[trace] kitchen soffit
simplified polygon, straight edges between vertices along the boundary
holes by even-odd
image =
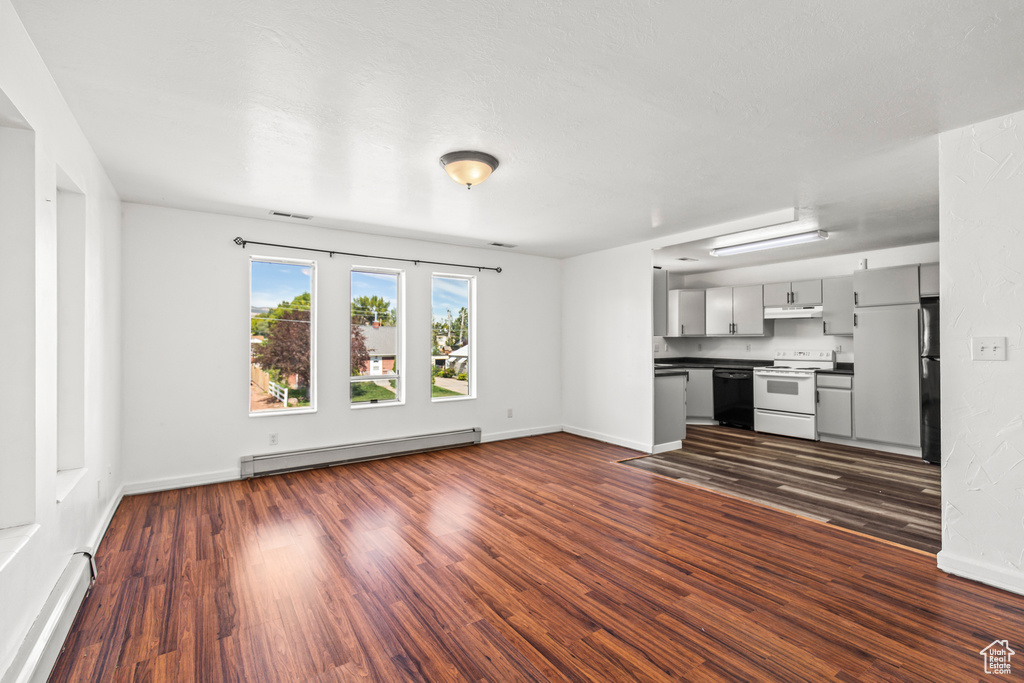
[[[835,236],[826,246],[930,241],[938,224],[935,133],[1024,108],[1024,14],[1012,0],[966,3],[920,0],[856,3],[786,2],[785,9],[755,0],[726,3],[657,3],[611,0],[574,4],[540,2],[312,3],[307,12],[280,1],[139,3],[128,0],[73,4],[58,0],[11,0],[124,200],[266,218],[268,208],[316,216],[317,225],[462,244],[515,243],[524,252],[560,257],[662,237],[796,203]],[[486,149],[501,160],[501,175],[468,194],[435,169],[438,154],[461,148]],[[901,174],[885,165],[893,155],[905,165]],[[459,49],[436,36],[458,36]]]

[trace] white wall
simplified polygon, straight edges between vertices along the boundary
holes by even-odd
[[[238,477],[241,456],[481,426],[485,440],[561,429],[561,397],[557,366],[560,343],[560,263],[553,259],[353,233],[296,224],[124,204],[124,367],[126,483],[129,491]],[[318,411],[314,414],[248,417],[249,258],[252,254],[314,259],[318,265]],[[353,410],[348,403],[348,325],[350,268],[354,264],[404,269],[406,274],[406,405]],[[477,401],[430,402],[430,273],[461,272],[477,276]],[[251,240],[382,255],[502,267],[502,273],[334,256],[250,245],[245,250],[231,242],[237,236]],[[270,432],[279,433],[279,446],[268,446]]]
[[[563,315],[562,373],[564,426],[567,431],[642,451],[649,451],[653,442],[653,389],[651,336],[652,322],[652,261],[650,244],[642,244],[598,252],[564,260],[562,299]]]
[[[114,189],[40,59],[8,0],[0,0],[0,116],[35,133],[34,167],[29,194],[34,207],[34,245],[19,247],[16,256],[25,270],[16,288],[7,291],[4,333],[26,341],[33,350],[7,362],[28,372],[29,383],[15,382],[22,398],[0,413],[0,432],[6,434],[26,425],[35,432],[31,440],[5,441],[0,452],[0,476],[11,476],[6,463],[24,458],[26,447],[34,464],[34,476],[18,475],[18,482],[34,494],[33,525],[0,531],[0,537],[24,531],[26,540],[14,555],[0,559],[0,673],[7,670],[32,623],[75,549],[91,547],[102,531],[118,499],[120,476],[120,203]],[[56,191],[58,165],[86,196],[86,260],[81,278],[84,291],[84,338],[79,340],[84,352],[88,398],[84,418],[84,473],[75,487],[57,504],[57,444],[60,437],[57,418],[58,354]]]
[[[670,275],[670,288],[692,288],[699,289],[722,286],[760,284],[797,280],[836,277],[852,274],[857,268],[860,259],[867,259],[869,268],[879,268],[910,264],[938,262],[939,258],[939,243],[932,243],[744,268],[733,269],[683,276],[680,272]],[[822,335],[821,319],[803,320],[775,320],[773,334],[762,338],[751,337],[691,339],[675,338],[655,339],[663,348],[654,355],[658,357],[713,357],[763,359],[772,359],[777,350],[790,350],[796,348],[815,350],[836,350],[839,362],[855,362],[855,349],[852,336]]]
[[[939,567],[1024,594],[1024,357],[1020,352],[1024,326],[1024,180],[1021,165],[1024,154],[1024,111],[940,135],[940,199],[942,386],[942,444],[943,550],[938,554]],[[1007,362],[971,361],[969,344],[971,336],[1006,336],[1008,344]]]

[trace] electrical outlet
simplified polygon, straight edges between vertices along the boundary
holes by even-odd
[[[702,349],[702,344],[700,343],[698,343],[698,351],[701,351]]]
[[[1006,361],[1006,337],[971,337],[971,354],[972,360],[1001,361]]]
[[[660,344],[656,342],[653,345],[653,351],[655,352],[659,352],[660,350]]]
[[[270,433],[268,438],[268,442],[270,446],[274,446],[278,445],[278,433]]]
[[[836,345],[835,348],[835,352],[837,353],[842,352],[842,345]]]
[[[507,411],[507,416],[508,418],[512,418],[513,416],[513,410],[512,408],[508,408]]]
[[[746,344],[746,351],[750,351],[751,350],[751,346],[750,344]]]

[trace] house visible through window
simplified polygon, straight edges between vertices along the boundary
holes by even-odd
[[[403,392],[400,368],[401,350],[401,311],[400,307],[401,273],[396,271],[354,269],[351,274],[350,365],[350,400],[354,404],[397,402],[402,400]]]
[[[315,262],[309,261],[281,260],[255,257],[251,259],[250,300],[250,414],[270,414],[291,411],[306,411],[314,409],[313,379],[314,371],[314,305]]]
[[[474,278],[450,275],[436,275],[432,276],[432,398],[441,399],[473,396],[474,377],[473,338],[472,329]]]

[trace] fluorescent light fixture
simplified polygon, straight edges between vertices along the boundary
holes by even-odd
[[[724,247],[716,248],[710,251],[710,256],[725,256],[751,252],[801,244],[828,239],[828,232],[821,230],[812,231],[768,239],[761,240]]]

